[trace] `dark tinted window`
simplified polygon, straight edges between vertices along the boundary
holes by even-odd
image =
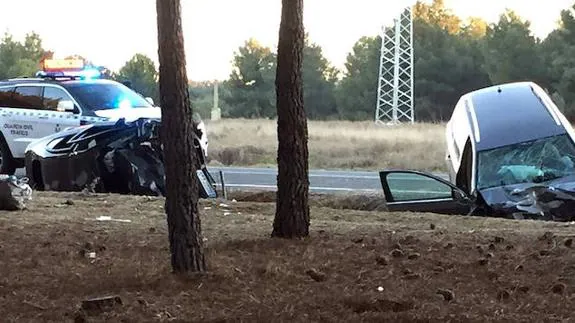
[[[44,109],[53,110],[57,110],[58,103],[61,101],[67,101],[65,100],[72,101],[71,97],[63,90],[59,88],[53,87],[45,87],[43,95],[43,105]]]
[[[3,87],[5,88],[0,88],[0,107],[10,107],[10,102],[12,93],[14,89],[14,87]]]
[[[38,109],[42,109],[42,87],[38,86],[23,86],[15,88],[13,99],[11,107],[15,108]]]
[[[82,106],[84,109],[88,109],[93,111],[98,110],[104,110],[122,108],[149,108],[153,106],[143,97],[129,88],[119,83],[103,83],[97,82],[93,83],[87,82],[82,83],[66,84],[66,88]]]

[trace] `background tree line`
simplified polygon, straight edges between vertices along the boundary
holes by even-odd
[[[414,93],[416,121],[439,121],[449,118],[454,104],[463,93],[489,85],[513,81],[532,80],[544,87],[569,119],[575,119],[575,19],[573,15],[575,4],[561,12],[558,27],[543,40],[532,35],[529,23],[510,10],[503,12],[496,23],[488,24],[480,18],[461,19],[444,6],[443,0],[434,0],[430,5],[418,1],[413,9],[414,19]],[[305,38],[303,58],[304,101],[308,117],[312,119],[333,119],[364,120],[373,119],[375,110],[381,41],[381,36],[364,36],[357,41],[347,57],[343,72],[334,68],[323,55],[321,47]],[[274,83],[277,57],[273,50],[261,45],[254,39],[248,39],[234,54],[232,71],[228,79],[219,83],[219,102],[223,117],[276,118]],[[0,78],[31,75],[37,71],[39,58],[51,53],[44,50],[39,36],[34,33],[27,35],[22,44],[6,34],[0,43]],[[158,73],[154,62],[143,54],[136,54],[116,73],[109,76],[118,80],[130,80],[137,91],[158,101]],[[213,82],[191,82],[190,92],[197,110],[203,118],[209,118],[213,100]]]

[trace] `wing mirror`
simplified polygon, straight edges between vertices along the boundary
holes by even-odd
[[[453,198],[456,200],[461,201],[465,201],[469,200],[469,197],[462,191],[458,189],[454,189],[453,192]]]
[[[470,204],[476,203],[476,198],[475,196],[471,196],[467,194],[463,191],[459,189],[453,189],[452,193],[455,201],[463,202],[463,203],[467,204],[472,203]]]
[[[154,105],[154,101],[151,97],[147,97],[145,98],[147,102],[148,102],[152,105]]]
[[[73,101],[67,100],[61,100],[60,102],[59,100],[57,107],[57,111],[64,112],[74,112],[75,109]]]

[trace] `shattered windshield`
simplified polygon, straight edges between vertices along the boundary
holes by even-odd
[[[523,183],[539,183],[575,174],[575,146],[567,133],[561,135],[543,138],[531,141],[478,152],[478,174],[477,185],[479,189]]]

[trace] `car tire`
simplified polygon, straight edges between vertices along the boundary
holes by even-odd
[[[14,175],[16,169],[16,163],[7,144],[3,135],[0,135],[0,156],[1,160],[0,165],[0,174]]]

